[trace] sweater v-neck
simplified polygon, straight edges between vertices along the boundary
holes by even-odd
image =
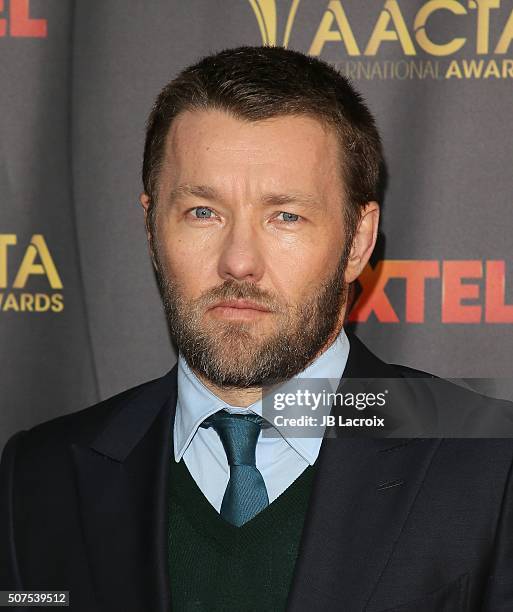
[[[293,514],[297,520],[297,513],[305,515],[316,466],[307,466],[297,479],[277,498],[249,521],[240,526],[236,526],[226,521],[208,501],[192,477],[182,458],[178,463],[172,459],[170,470],[170,502],[179,504],[182,508],[187,510],[187,515],[194,529],[204,535],[208,535],[224,549],[236,547],[258,543],[264,534],[288,522]]]

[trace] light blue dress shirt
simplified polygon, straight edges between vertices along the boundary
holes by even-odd
[[[227,404],[207,388],[188,366],[184,358],[179,354],[178,365],[178,392],[173,436],[175,461],[179,462],[182,457],[191,475],[211,505],[219,512],[229,477],[229,465],[219,436],[213,428],[203,428],[199,425],[210,415],[222,409],[232,412],[244,413],[250,411],[262,416],[262,401],[258,400],[247,407],[238,407]],[[260,434],[256,449],[256,465],[263,477],[267,490],[270,503],[285,491],[309,465],[313,465],[317,458],[322,441],[321,437],[304,438],[268,437]],[[343,328],[332,345],[294,378],[310,378],[341,379],[349,353],[349,342]]]

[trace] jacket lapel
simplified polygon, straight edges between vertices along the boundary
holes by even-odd
[[[80,512],[86,549],[99,609],[108,611],[117,610],[131,611],[150,610],[168,612],[170,608],[169,581],[167,567],[167,490],[169,458],[172,446],[172,431],[176,401],[176,365],[167,375],[143,387],[135,397],[122,403],[99,434],[90,440],[71,445],[77,479]]]
[[[298,556],[288,601],[287,612],[299,612],[312,610],[356,612],[367,610],[380,577],[391,555],[440,440],[418,439],[335,438],[325,437],[322,443]],[[372,354],[355,336],[348,334],[350,345],[348,361],[337,392],[345,379],[372,378],[397,378],[397,372]]]

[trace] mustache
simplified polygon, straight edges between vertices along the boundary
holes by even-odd
[[[212,288],[206,291],[198,298],[195,301],[197,305],[207,308],[220,301],[236,299],[241,299],[250,300],[264,307],[270,311],[278,311],[282,309],[283,305],[274,295],[252,283],[244,282],[233,280],[227,280],[221,285]]]

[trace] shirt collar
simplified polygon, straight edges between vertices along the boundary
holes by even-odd
[[[178,359],[178,386],[176,410],[173,435],[175,461],[179,461],[193,438],[200,424],[210,415],[222,409],[226,409],[231,412],[244,412],[248,409],[262,416],[262,401],[258,400],[246,408],[236,407],[226,403],[209,390],[189,367],[180,353]],[[343,327],[334,342],[306,368],[293,378],[311,378],[340,379],[346,366],[349,350],[349,341]],[[315,462],[323,438],[289,438],[283,437],[311,466]]]

